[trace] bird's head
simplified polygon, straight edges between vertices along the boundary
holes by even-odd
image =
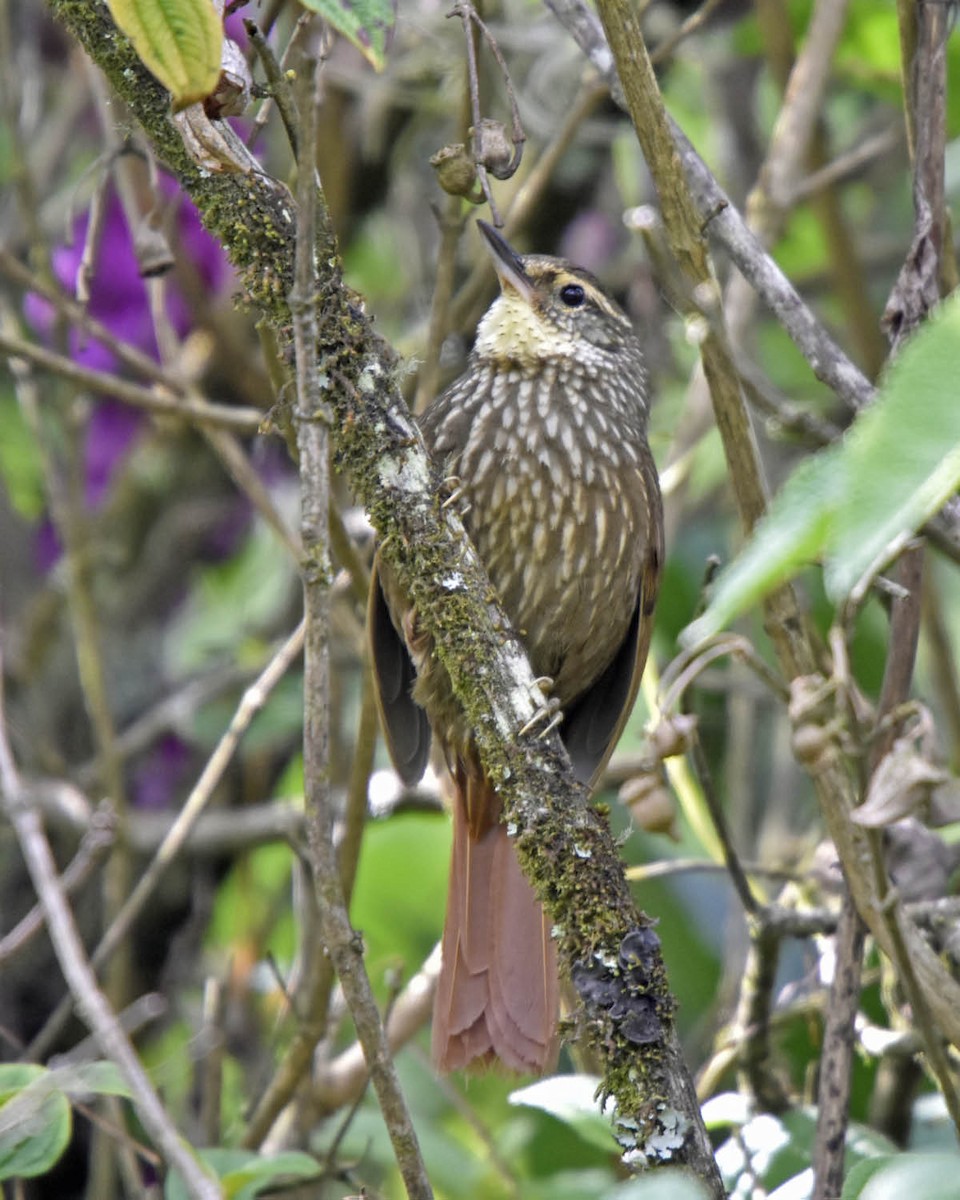
[[[554,359],[589,364],[591,357],[609,362],[609,357],[636,343],[630,322],[620,308],[606,296],[594,276],[563,259],[539,255],[518,255],[498,231],[482,220],[477,222],[493,260],[502,290],[479,324],[474,352],[483,360],[536,367]]]

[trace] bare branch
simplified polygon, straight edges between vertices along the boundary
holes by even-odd
[[[305,626],[304,729],[304,780],[308,819],[308,835],[322,940],[343,988],[410,1200],[432,1200],[433,1194],[363,961],[362,944],[349,922],[334,842],[334,822],[329,786],[329,635],[331,567],[327,515],[330,503],[328,430],[331,415],[322,391],[318,353],[317,205],[319,188],[316,172],[316,114],[319,78],[316,59],[303,57],[297,96],[301,132],[297,192],[298,211],[294,285],[290,295],[297,378],[296,430],[300,456]]]
[[[130,1088],[140,1118],[166,1160],[180,1172],[189,1195],[197,1200],[217,1200],[221,1195],[219,1183],[211,1177],[186,1146],[162,1104],[121,1025],[99,988],[64,896],[50,847],[35,809],[26,804],[7,737],[0,696],[0,787],[4,808],[12,824],[43,911],[57,957],[83,1020],[95,1035],[102,1052],[117,1064]]]

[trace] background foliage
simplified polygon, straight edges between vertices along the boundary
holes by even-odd
[[[0,277],[0,430],[0,627],[3,653],[4,743],[44,821],[60,867],[77,875],[69,904],[91,951],[192,793],[245,692],[299,621],[297,476],[275,411],[278,362],[250,315],[234,307],[231,268],[172,179],[154,176],[148,151],[102,79],[36,0],[0,7]],[[743,541],[698,359],[701,331],[655,217],[656,197],[633,130],[553,14],[520,0],[482,8],[510,72],[527,141],[520,171],[493,189],[517,247],[567,256],[594,271],[625,305],[646,345],[655,395],[652,442],[667,494],[668,559],[646,692],[611,765],[603,794],[642,908],[657,917],[686,1050],[729,1188],[737,1196],[808,1196],[840,880],[809,778],[810,756],[791,754],[791,719],[758,603],[773,578],[799,572],[803,596],[824,641],[864,563],[852,556],[881,528],[883,545],[922,524],[955,489],[956,308],[951,306],[891,372],[881,402],[900,404],[900,422],[839,442],[854,414],[813,372],[768,310],[727,292],[731,331],[771,489],[791,479],[754,547],[720,583],[701,631],[739,622],[737,652],[683,676],[678,639],[704,606],[711,562],[733,560]],[[229,1195],[250,1196],[282,1180],[310,1196],[403,1195],[384,1121],[373,1097],[344,1083],[357,1050],[342,996],[311,991],[323,961],[303,848],[300,669],[294,660],[251,721],[208,796],[207,812],[167,869],[103,978],[178,1129],[209,1156]],[[343,861],[359,852],[350,907],[379,1003],[409,1022],[396,1061],[435,1194],[445,1197],[695,1197],[695,1183],[663,1174],[628,1181],[593,1096],[591,1064],[565,1051],[557,1080],[531,1087],[498,1075],[437,1081],[427,1061],[430,955],[441,926],[450,836],[435,780],[403,794],[379,748],[367,787],[371,705],[364,691],[358,570],[340,549],[332,615],[330,784],[343,817]],[[348,279],[406,362],[405,391],[418,405],[463,366],[472,330],[493,290],[466,202],[440,191],[429,158],[465,138],[469,115],[463,28],[440,4],[401,4],[394,28],[365,53],[293,4],[245,5],[226,30],[252,56],[239,15],[258,22],[279,59],[292,39],[323,39],[318,166]],[[913,241],[914,211],[901,45],[913,5],[850,0],[833,45],[812,139],[769,234],[773,256],[846,353],[872,379],[881,379],[889,348],[879,320]],[[186,1194],[121,1100],[127,1094],[74,1017],[49,1025],[67,990],[45,931],[28,923],[37,900],[11,825],[0,826],[0,1158],[11,1196]],[[754,186],[790,104],[789,72],[821,7],[799,0],[649,5],[642,16],[667,107],[738,205],[759,220]],[[923,703],[897,728],[928,775],[897,776],[880,817],[898,895],[923,908],[925,936],[956,973],[954,775],[960,759],[957,545],[946,529],[927,554],[921,637],[910,694]],[[901,971],[867,944],[852,1069],[844,1196],[951,1195],[956,1133]],[[868,727],[889,656],[889,589],[879,588],[844,618],[857,716],[831,711],[813,725],[832,746],[839,736],[867,794]],[[248,1121],[299,1025],[330,1002],[312,1080],[254,1156]],[[128,347],[150,357],[217,413],[148,412],[104,381],[137,376]],[[657,668],[676,684],[672,705],[696,719],[697,742],[661,766],[647,736],[658,698]],[[292,179],[290,150],[275,106],[258,99],[237,122],[268,172]],[[792,926],[747,919],[709,809],[714,797],[755,904],[804,916]],[[945,113],[946,200],[959,191],[960,95],[948,88]],[[509,123],[504,80],[480,45],[482,111]],[[358,561],[369,561],[371,533],[339,482],[336,505]],[[361,47],[371,6],[310,5],[335,25],[345,8]],[[110,333],[100,338],[51,288],[90,297],[84,310]],[[838,491],[850,516],[839,532],[823,523]],[[918,505],[905,467],[939,485]],[[856,488],[834,464],[860,450]],[[947,79],[956,79],[960,40],[946,41]],[[171,269],[144,277],[144,264],[158,251]],[[25,357],[25,342],[59,357],[51,364]],[[369,798],[367,823],[357,831],[355,797]],[[948,237],[940,273],[947,292],[953,263]],[[720,254],[717,269],[727,290],[734,272]]]

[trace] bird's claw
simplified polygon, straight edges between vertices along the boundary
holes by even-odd
[[[523,725],[519,732],[521,737],[530,733],[546,722],[537,734],[538,739],[545,739],[552,731],[558,727],[563,718],[559,699],[551,697],[542,704],[538,706],[532,717]]]
[[[464,495],[464,489],[462,485],[458,484],[442,502],[441,509],[445,510],[455,505]]]
[[[456,505],[459,500],[463,497],[465,490],[463,483],[460,477],[456,475],[449,475],[444,478],[441,483],[441,490],[447,494],[441,504],[441,509],[445,510]]]

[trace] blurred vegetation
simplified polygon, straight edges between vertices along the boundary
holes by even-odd
[[[296,468],[279,436],[255,430],[277,401],[271,343],[233,302],[231,270],[172,180],[155,181],[153,160],[100,76],[36,0],[0,4],[0,335],[0,607],[5,739],[63,869],[78,864],[70,908],[91,953],[192,791],[248,688],[300,619]],[[601,790],[641,907],[657,918],[684,1043],[731,1195],[795,1200],[811,1194],[820,1065],[842,883],[806,766],[795,758],[785,696],[743,654],[719,657],[689,682],[675,708],[695,718],[698,753],[650,763],[659,674],[675,681],[680,634],[705,608],[714,561],[729,562],[744,543],[698,359],[697,326],[684,310],[655,216],[657,199],[632,128],[553,13],[524,0],[499,0],[480,9],[509,69],[527,141],[520,170],[492,187],[517,249],[564,255],[595,272],[628,311],[646,347],[655,397],[651,441],[666,488],[668,552],[648,682]],[[209,796],[206,813],[162,877],[102,980],[167,1108],[190,1144],[212,1148],[230,1194],[399,1197],[403,1192],[383,1118],[371,1094],[335,1084],[356,1042],[349,1014],[335,986],[312,1073],[256,1158],[243,1145],[250,1115],[292,1039],[322,957],[303,841],[301,668],[294,662],[247,727]],[[630,1180],[594,1102],[591,1066],[569,1045],[552,1087],[495,1075],[437,1080],[428,1062],[429,1008],[410,990],[441,932],[450,838],[436,779],[404,793],[379,745],[368,789],[364,768],[363,608],[342,555],[333,592],[330,787],[346,824],[357,775],[369,801],[350,907],[379,1003],[420,1014],[395,1060],[437,1197],[690,1200],[697,1185],[667,1172]],[[319,171],[348,280],[404,359],[409,403],[423,402],[463,367],[474,327],[495,289],[472,223],[488,211],[441,192],[429,159],[443,146],[465,141],[470,120],[462,24],[431,0],[400,4],[378,73],[356,46],[290,0],[241,6],[226,30],[253,59],[240,17],[258,22],[280,60],[293,38],[323,47]],[[913,5],[850,0],[810,141],[770,252],[846,354],[875,382],[889,354],[880,319],[912,242],[914,222],[902,45]],[[37,898],[10,822],[0,824],[0,1176],[9,1197],[184,1196],[182,1180],[164,1174],[115,1077],[56,1075],[99,1058],[76,1014],[49,1025],[68,991],[46,932],[25,928]],[[821,6],[807,0],[651,1],[640,6],[666,106],[739,207],[747,205],[784,108],[789,71]],[[956,1133],[900,973],[868,940],[855,1028],[844,1197],[955,1196]],[[883,825],[897,895],[924,910],[924,934],[951,975],[958,975],[956,777],[960,754],[958,543],[943,535],[928,549],[920,641],[909,694],[923,706],[923,758],[940,771],[933,826],[928,793]],[[772,491],[852,422],[851,409],[818,379],[782,327],[759,303],[736,339],[749,371],[753,424]],[[225,444],[179,413],[148,415],[63,363],[133,378],[133,366],[67,307],[40,298],[55,286],[74,297],[79,279],[89,293],[86,312],[207,401],[254,418]],[[876,589],[845,627],[856,703],[877,703],[888,659],[890,590]],[[707,793],[713,794],[757,905],[810,916],[805,929],[762,943],[721,858]],[[235,123],[267,171],[292,183],[291,153],[274,104],[259,97]],[[793,554],[805,605],[824,644],[839,614],[808,554]],[[960,88],[946,89],[946,208],[960,196]],[[757,598],[734,627],[771,674],[778,670]],[[359,561],[369,563],[373,534],[338,480],[335,501]],[[934,382],[940,406],[918,391],[913,419],[929,433],[956,373],[949,349]],[[479,45],[484,113],[510,122],[501,74]],[[4,1107],[39,1078],[21,1059],[50,1067],[49,1091],[4,1126]],[[145,241],[154,222],[173,262],[168,274],[141,279]],[[620,803],[650,774],[659,782],[657,813]],[[62,356],[53,371],[15,352],[23,342]],[[115,823],[109,845],[90,845],[105,803]],[[946,79],[960,79],[960,37],[946,40]],[[881,480],[897,450],[888,441],[867,465]],[[722,251],[715,262],[724,288],[735,273]],[[341,4],[361,22],[378,7]]]

